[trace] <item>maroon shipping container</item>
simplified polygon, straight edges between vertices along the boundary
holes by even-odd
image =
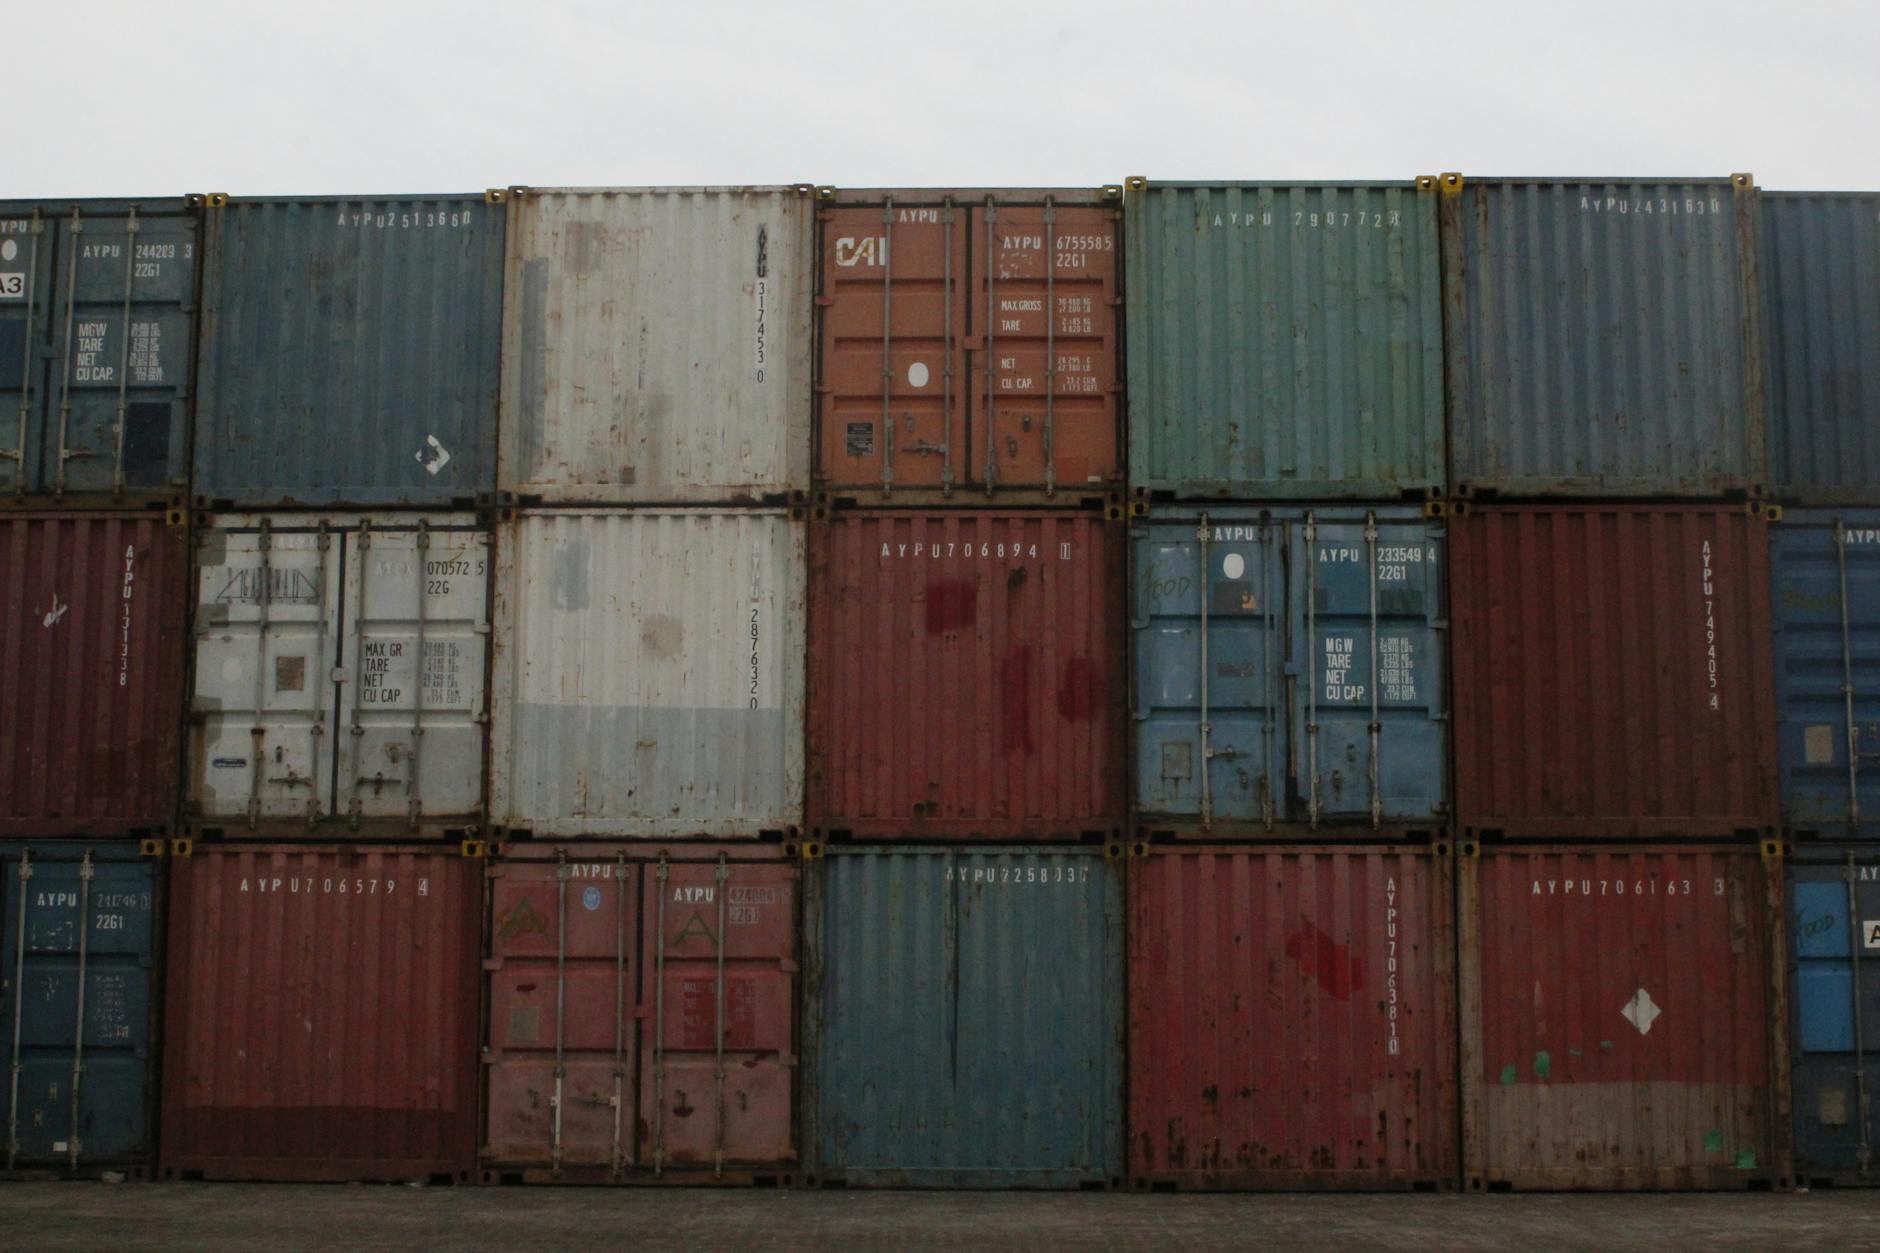
[[[1093,515],[979,511],[839,513],[811,528],[808,764],[810,821],[824,837],[1025,840],[1117,836],[1125,807],[1122,529]]]
[[[1064,501],[1121,499],[1118,337],[1120,187],[1107,190],[841,192],[821,209],[817,486],[874,501],[947,498]]]
[[[1453,860],[1445,843],[1425,846],[1155,847],[1130,863],[1130,1166],[1138,1187],[1168,1182],[1184,1188],[1454,1188],[1458,1175]]]
[[[520,846],[488,868],[488,1048],[483,1163],[485,1181],[786,1180],[796,1161],[794,1125],[798,869],[777,846],[678,845],[652,849],[636,842]]]
[[[0,835],[42,837],[78,833],[95,836],[155,836],[172,824],[180,773],[179,742],[187,575],[186,531],[160,513],[0,514]]]
[[[197,844],[193,855],[173,860],[160,1161],[166,1178],[305,1180],[468,1180],[476,1160],[480,862],[435,847]]]
[[[1766,525],[1756,506],[1498,506],[1462,509],[1451,525],[1456,791],[1459,819],[1470,833],[1577,839],[1614,837],[1707,838],[1767,831],[1778,821],[1772,643]]]
[[[1465,1172],[1471,1189],[1522,1188],[1666,1189],[1786,1186],[1787,1058],[1780,844],[1546,847],[1464,843],[1459,867]]]

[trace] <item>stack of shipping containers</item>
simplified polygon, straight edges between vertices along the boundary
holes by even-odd
[[[1469,1189],[1763,1187],[1786,1183],[1784,984],[1767,538],[1765,414],[1755,186],[1749,177],[1659,182],[1503,180],[1443,175],[1441,186],[1450,454],[1452,567],[1464,1176]]]
[[[1123,844],[1125,792],[1119,188],[818,192],[814,519],[810,527],[804,1142],[806,1178],[820,1185],[1112,1187],[1123,1179]]]

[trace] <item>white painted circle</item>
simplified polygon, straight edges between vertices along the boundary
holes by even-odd
[[[908,367],[907,376],[910,385],[917,388],[925,387],[929,380],[930,374],[928,366],[921,362],[915,362]]]
[[[1222,569],[1225,576],[1230,579],[1238,579],[1242,577],[1245,571],[1245,561],[1241,554],[1231,552],[1225,555],[1222,564]]]
[[[235,682],[241,678],[244,669],[242,661],[235,657],[224,658],[221,667],[221,677],[226,682]]]
[[[18,253],[18,245],[16,240],[8,239],[0,243],[0,260],[11,261],[15,259]]]

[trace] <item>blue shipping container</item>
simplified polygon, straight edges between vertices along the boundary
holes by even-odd
[[[1123,1171],[1123,874],[1104,849],[1024,847],[989,849],[833,846],[806,881],[806,1175],[812,1183],[887,1186],[1037,1187],[1117,1186]]]
[[[1872,1085],[1880,1080],[1880,1072],[1869,1066],[1866,1054],[1880,1044],[1880,855],[1870,848],[1817,846],[1798,848],[1790,858],[1793,1031],[1792,1093],[1797,1181],[1873,1182],[1872,1159],[1880,1133]]]
[[[159,861],[141,855],[137,842],[0,844],[0,894],[4,894],[4,940],[0,944],[0,1028],[5,1030],[12,1076],[7,1107],[7,1169],[52,1169],[72,1174],[111,1167],[141,1172],[150,1159],[151,1005]]]
[[[1137,821],[1229,834],[1349,826],[1375,829],[1440,823],[1449,814],[1444,521],[1414,506],[1316,508],[1153,509],[1132,531],[1132,649],[1136,778],[1133,803]]]
[[[1797,834],[1831,837],[1880,837],[1880,511],[1795,510],[1771,529],[1773,602],[1776,620],[1777,686],[1784,822]]]

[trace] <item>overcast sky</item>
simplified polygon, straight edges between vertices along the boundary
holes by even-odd
[[[453,191],[491,186],[807,182],[847,185],[1096,185],[1139,173],[1162,179],[1396,178],[1453,169],[1479,174],[1712,175],[1750,169],[1764,187],[1880,188],[1880,6],[1869,2],[1441,3],[1298,0],[1283,4],[946,3],[575,3],[511,0],[495,5],[336,0],[21,3],[0,19],[15,104],[0,196]]]

